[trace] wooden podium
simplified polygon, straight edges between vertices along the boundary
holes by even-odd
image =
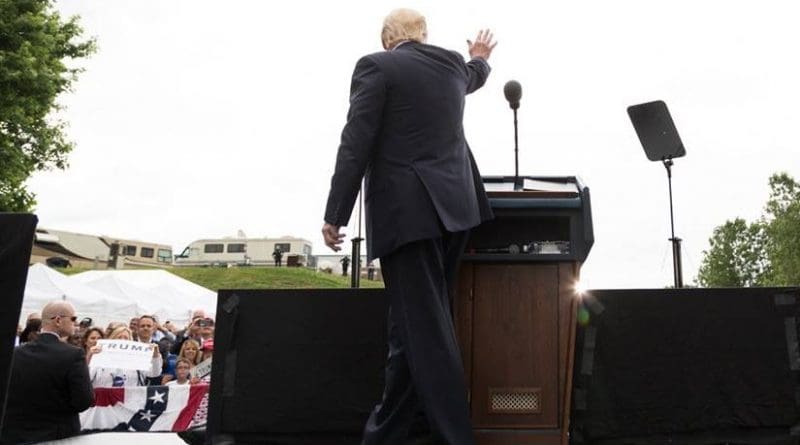
[[[463,259],[453,304],[455,325],[464,364],[476,440],[479,445],[552,445],[568,443],[570,397],[577,299],[575,288],[581,266],[593,244],[593,235],[589,191],[576,177],[521,177],[517,181],[512,177],[485,177],[484,182],[496,217],[473,230]]]

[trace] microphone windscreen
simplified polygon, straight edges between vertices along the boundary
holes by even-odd
[[[504,94],[512,109],[515,109],[519,107],[519,103],[522,95],[522,88],[520,83],[515,80],[511,80],[506,83],[504,87]]]

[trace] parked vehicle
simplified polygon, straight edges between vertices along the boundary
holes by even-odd
[[[308,240],[291,237],[281,238],[233,238],[203,239],[194,241],[184,249],[182,253],[175,256],[174,265],[179,266],[228,266],[267,265],[271,266],[275,264],[273,254],[277,248],[282,252],[282,265],[287,266],[307,266],[312,252],[312,245]]]
[[[104,242],[109,245],[109,267],[117,268],[123,265],[166,267],[172,265],[173,259],[172,247],[166,245],[140,241],[118,239],[105,236],[99,238]],[[118,265],[114,264],[121,261],[122,263]]]

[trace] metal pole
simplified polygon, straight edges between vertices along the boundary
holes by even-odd
[[[683,286],[682,270],[681,249],[681,238],[672,238],[673,246],[673,254],[675,277],[675,288],[682,288]]]
[[[352,259],[351,263],[352,267],[351,272],[351,288],[360,288],[360,244],[363,238],[357,237],[352,239]]]
[[[515,187],[519,180],[518,156],[518,129],[517,112],[517,108],[513,109],[514,121],[514,140],[515,162]]]
[[[671,232],[671,236],[670,240],[672,244],[673,256],[673,262],[674,284],[675,288],[683,288],[681,253],[681,239],[675,236],[672,185],[672,178],[671,169],[673,162],[671,158],[662,160],[667,171],[669,192],[670,214]]]
[[[352,265],[351,274],[351,288],[360,288],[360,272],[361,268],[360,253],[360,244],[363,239],[361,235],[362,233],[362,221],[363,193],[364,192],[359,192],[359,201],[358,224],[358,236],[352,239],[352,256],[351,267]],[[363,191],[363,185],[361,190]]]

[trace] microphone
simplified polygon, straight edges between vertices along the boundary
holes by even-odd
[[[520,105],[520,101],[522,94],[522,88],[520,83],[514,79],[506,83],[504,87],[504,93],[505,97],[509,103],[510,107],[513,111],[514,119],[514,143],[515,165],[515,190],[520,188],[521,184],[519,180],[518,143],[518,132],[517,111]]]
[[[506,83],[504,87],[504,93],[505,97],[509,103],[511,109],[516,110],[520,107],[520,101],[522,94],[522,88],[520,83],[515,80],[511,80]]]

